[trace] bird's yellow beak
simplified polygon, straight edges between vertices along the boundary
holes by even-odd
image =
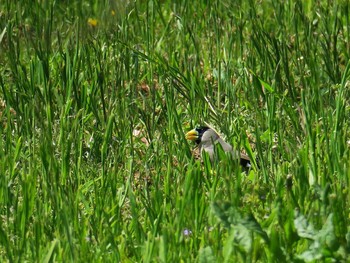
[[[192,130],[186,133],[185,138],[188,140],[194,141],[198,139],[199,134],[198,133],[195,129]]]

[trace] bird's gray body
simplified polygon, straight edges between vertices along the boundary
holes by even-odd
[[[195,140],[198,144],[202,156],[204,150],[208,154],[211,161],[215,161],[216,157],[216,152],[218,148],[218,144],[220,144],[224,152],[231,154],[233,159],[237,159],[240,158],[240,163],[243,167],[247,168],[251,168],[250,160],[248,156],[244,154],[240,154],[238,151],[234,150],[232,146],[224,141],[213,129],[206,127],[201,127],[191,131],[186,134],[186,138],[190,140]]]
[[[203,133],[201,142],[199,146],[201,152],[204,151],[208,153],[211,160],[213,161],[215,158],[215,151],[217,148],[217,144],[220,144],[224,152],[226,152],[231,153],[231,154],[233,158],[238,158],[240,154],[236,151],[232,149],[234,148],[229,144],[224,141],[214,130],[210,129]]]

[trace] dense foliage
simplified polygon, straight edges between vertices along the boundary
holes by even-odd
[[[249,1],[136,1],[106,0],[58,1],[0,0],[0,262],[263,262],[346,261],[350,253],[350,152],[350,62],[350,3],[346,1],[281,0]],[[230,143],[258,160],[260,168],[245,174],[232,161],[225,158],[216,165],[194,158],[192,150],[195,146],[185,140],[184,133],[194,126],[208,123],[221,132]]]

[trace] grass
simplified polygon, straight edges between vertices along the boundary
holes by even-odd
[[[333,261],[346,262],[350,252],[349,208],[350,160],[349,147],[350,81],[349,45],[350,39],[349,3],[345,1],[199,1],[192,3],[185,1],[14,1],[0,0],[0,130],[0,258],[2,262],[287,262]],[[218,129],[232,145],[259,159],[260,167],[245,175],[225,158],[216,165],[194,159],[190,151],[195,147],[185,140],[184,133],[194,126],[209,123]]]

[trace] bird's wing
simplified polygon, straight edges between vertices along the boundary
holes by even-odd
[[[250,161],[250,157],[248,155],[241,153],[240,154],[240,158],[245,160]]]
[[[217,143],[221,143],[220,144],[225,152],[229,152],[233,150],[232,146],[224,141],[223,139],[219,137],[217,140]]]
[[[221,144],[222,147],[225,152],[231,152],[233,158],[239,158],[240,156],[240,164],[244,167],[250,167],[251,163],[249,156],[245,154],[239,152],[233,149],[233,148],[230,144],[226,143],[223,139],[220,138],[216,141]]]

